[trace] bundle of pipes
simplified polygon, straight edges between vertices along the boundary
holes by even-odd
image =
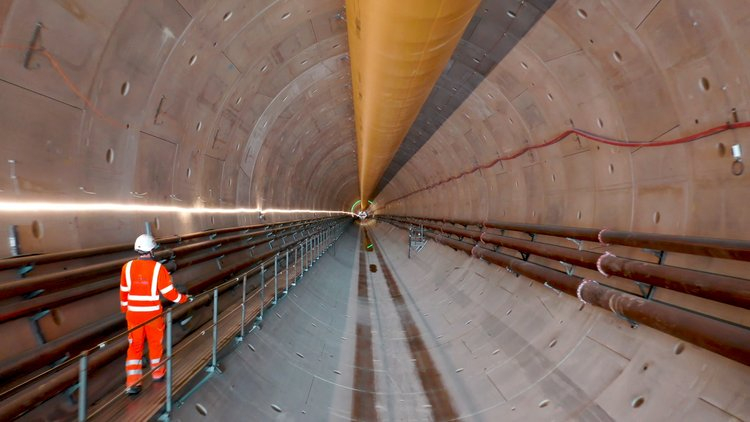
[[[534,235],[541,234],[590,241],[734,259],[743,259],[750,256],[750,242],[692,237],[686,237],[542,225],[494,223],[408,218],[392,216],[377,217],[405,230],[408,224],[420,225],[429,230],[426,234],[438,242],[542,283],[578,298],[583,302],[599,306],[633,322],[647,325],[750,366],[750,328],[713,318],[628,293],[527,260],[529,254],[564,262],[568,264],[599,271],[607,276],[614,275],[744,308],[750,310],[750,280],[734,277],[616,257],[608,253],[603,254],[513,238],[495,233],[488,233],[487,229],[514,230]],[[518,258],[489,249],[484,245],[511,249],[520,252],[524,258]],[[479,226],[481,230],[468,230],[449,225]],[[450,235],[474,240],[469,243],[447,237]]]
[[[273,224],[228,228],[160,239],[158,243],[167,244],[205,237],[210,239],[179,246],[156,253],[156,259],[176,258],[177,268],[183,268],[223,256],[248,250],[256,246],[267,245],[268,249],[254,254],[251,259],[221,270],[203,279],[191,281],[186,287],[188,292],[194,295],[209,289],[234,275],[246,271],[248,277],[258,274],[262,262],[285,250],[291,250],[320,234],[346,222],[348,217],[302,220]],[[1,392],[0,419],[12,418],[47,400],[76,382],[78,373],[75,365],[68,365],[65,358],[96,346],[108,336],[125,328],[124,316],[118,313],[81,328],[40,346],[31,354],[13,357],[0,362],[0,378],[5,383]],[[72,270],[42,275],[0,284],[0,298],[7,299],[42,288],[55,286],[64,281],[74,286],[66,290],[6,304],[0,308],[0,323],[42,309],[48,309],[108,290],[117,288],[119,280],[102,280],[118,272],[126,260],[119,259]],[[90,373],[124,354],[127,342],[124,336],[110,342],[106,350],[88,361]],[[59,262],[97,254],[95,249],[22,257],[35,263]],[[202,296],[190,304],[179,307],[174,313],[175,320],[181,319],[210,301],[209,296]],[[97,248],[103,254],[131,249],[131,244]],[[16,258],[0,261],[0,267],[11,268],[17,265],[29,265]],[[39,370],[58,361],[53,369],[42,372],[43,378],[34,376]],[[242,241],[242,245],[220,248],[225,245]],[[241,234],[215,238],[219,234],[237,233]],[[194,255],[209,249],[209,254]],[[77,278],[71,279],[71,273],[75,273]],[[5,262],[15,260],[12,265]],[[88,282],[80,287],[81,281]],[[219,292],[224,293],[228,287]]]

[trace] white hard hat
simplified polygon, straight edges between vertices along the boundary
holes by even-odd
[[[156,243],[153,236],[146,234],[142,234],[135,240],[134,247],[135,251],[142,253],[146,253],[150,252],[157,247]]]

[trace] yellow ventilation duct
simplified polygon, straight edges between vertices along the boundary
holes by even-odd
[[[346,5],[353,88],[353,94],[358,150],[358,160],[361,203],[366,204],[406,135],[449,59],[480,2],[479,0],[347,0]]]

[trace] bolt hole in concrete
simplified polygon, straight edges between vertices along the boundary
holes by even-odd
[[[603,120],[601,118],[597,118],[597,122],[596,120],[597,125],[599,128],[603,128],[604,126]]]
[[[188,168],[186,172],[186,176],[188,180],[191,177],[192,173],[192,172],[191,168]]]
[[[674,354],[677,355],[681,354],[684,350],[685,346],[684,343],[679,343],[675,345],[673,349]]]
[[[617,63],[621,63],[622,61],[622,57],[619,51],[614,51],[613,54],[613,58]]]
[[[202,127],[202,123],[203,122],[199,121],[196,126],[196,132],[200,131]]]
[[[506,13],[509,18],[513,19],[517,17],[516,13],[512,11],[508,10]]]
[[[287,12],[285,13],[281,16],[282,21],[283,20],[288,19],[291,15],[291,13],[289,12]]]
[[[154,227],[154,229],[158,230],[160,227],[160,219],[157,217],[155,217],[153,221]]]
[[[236,105],[240,105],[243,99],[243,97],[241,96],[239,97],[238,97],[235,103]]]
[[[587,12],[583,9],[578,9],[577,11],[577,15],[582,19],[586,19],[588,16]]]
[[[641,372],[645,372],[649,367],[649,363],[644,363],[641,369]]]
[[[370,267],[370,272],[374,273],[377,272],[377,266],[374,264],[370,264],[369,269]]]
[[[44,228],[42,223],[37,220],[34,220],[31,225],[31,227],[32,233],[35,238],[40,239],[44,236]]]
[[[642,406],[645,401],[645,398],[641,396],[639,396],[631,401],[631,406],[634,408],[638,408]]]
[[[710,88],[710,84],[707,78],[703,77],[699,80],[699,85],[701,90],[704,91],[704,92],[709,90]]]
[[[551,176],[552,181],[555,182],[556,180],[556,175],[553,173]]]
[[[537,405],[541,408],[543,408],[549,405],[550,401],[551,400],[546,399],[544,400],[543,400]]]
[[[654,223],[657,224],[660,222],[660,217],[661,219],[660,213],[661,212],[657,211],[653,214],[652,218]]]
[[[554,339],[549,343],[548,347],[551,348],[553,348],[557,343],[557,341],[558,340]]]
[[[521,62],[521,67],[524,69],[528,69],[528,65],[524,62]]]
[[[726,153],[726,148],[724,144],[722,143],[718,143],[717,146],[719,157],[724,157]]]
[[[554,100],[554,99],[551,93],[549,93],[548,92],[547,97],[550,102]]]
[[[208,413],[207,409],[201,404],[199,403],[195,405],[197,412],[203,416],[206,416]]]
[[[234,12],[230,11],[226,13],[225,13],[222,19],[223,19],[224,22],[228,21],[232,16]]]
[[[613,174],[614,170],[614,166],[613,164],[609,164],[608,169],[609,174]]]
[[[193,55],[189,60],[189,66],[193,66],[196,63],[197,59],[197,55]]]
[[[111,148],[106,151],[106,162],[110,164],[113,163],[114,159],[114,152],[112,148]]]
[[[121,85],[121,89],[120,91],[122,96],[124,96],[128,95],[130,87],[128,80]]]
[[[582,216],[582,212],[580,210],[578,211],[577,212],[576,216],[578,220],[581,220]]]

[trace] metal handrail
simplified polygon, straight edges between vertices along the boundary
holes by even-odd
[[[245,297],[247,275],[259,267],[262,268],[271,262],[276,263],[281,252],[277,252],[273,260],[269,259],[256,264],[256,266],[233,278],[193,297],[193,302],[198,297],[211,294],[214,298],[213,323],[201,331],[201,336],[209,329],[214,329],[214,336],[212,344],[212,367],[216,366],[217,352],[217,341],[216,332],[220,323],[231,317],[239,310],[243,310],[243,315],[240,326],[240,336],[244,335],[243,331],[245,322],[244,309],[245,305],[256,296],[261,296],[260,313],[265,308],[265,299],[262,294],[262,289],[256,289],[249,297]],[[228,287],[233,287],[239,283],[242,278],[243,288],[243,300],[235,306],[222,311],[223,316],[218,319],[218,291]],[[158,365],[141,375],[140,381],[146,378],[154,371],[162,366],[170,364],[174,356],[200,337],[194,336],[182,342],[176,350],[172,349],[172,339],[169,335],[166,342],[171,353]],[[117,400],[119,396],[115,396],[97,408],[93,414],[87,415],[84,399],[79,401],[79,420],[85,420],[101,412]],[[171,375],[169,372],[166,376],[167,390],[166,409],[167,415],[171,410]],[[121,334],[126,334],[162,316],[167,316],[170,322],[173,308],[171,307],[159,315]],[[307,251],[313,254],[307,257],[312,258],[311,263],[318,259],[327,249],[320,248]],[[312,238],[308,237],[300,242],[294,243],[282,251],[287,252],[303,242]],[[82,358],[98,348],[93,348],[78,355]],[[271,282],[262,280],[262,286],[267,286]],[[81,374],[85,374],[85,368],[81,367]],[[85,381],[79,381],[80,385],[85,385]],[[278,292],[278,285],[273,291]],[[287,265],[285,271],[290,270]],[[336,238],[331,241],[335,243]],[[276,276],[273,281],[276,283]],[[84,403],[82,408],[80,403]],[[313,256],[317,253],[317,257]]]
[[[18,373],[18,370],[29,371],[29,365],[40,365],[40,360],[29,356],[26,358],[21,360],[15,359],[11,360],[9,359],[2,362],[3,367],[0,367],[0,372],[5,376],[9,376],[12,374]],[[67,299],[70,294],[75,294],[68,290],[68,293],[60,292],[45,296],[41,296],[40,298],[47,297],[46,304],[58,303],[61,301],[53,301],[58,294],[63,296],[63,302]],[[68,343],[72,343],[74,344],[81,340],[74,336],[72,338],[71,335],[86,329],[92,330],[97,330],[95,327],[87,326],[71,333],[61,338],[61,339],[66,338]],[[6,312],[10,309],[22,308],[26,307],[33,306],[35,299],[28,301],[20,302],[22,306],[12,305],[7,305],[1,308]],[[47,360],[52,359],[51,353],[54,348],[50,349],[50,346],[56,342],[54,340],[53,342],[40,346],[46,350],[44,353],[49,356]],[[201,257],[194,260],[187,262],[178,263],[180,267],[194,264],[202,261],[206,257]],[[252,242],[252,246],[262,243],[267,243],[273,240],[273,238],[261,237],[258,242]],[[190,288],[204,286],[213,285],[213,278],[210,278],[199,284]],[[103,331],[107,330],[114,324],[118,324],[118,321],[111,321],[111,323],[101,326],[97,331]],[[236,266],[229,269],[229,271],[222,271],[226,274],[231,275],[238,266]],[[304,234],[308,229],[309,225],[302,225]],[[114,288],[116,282],[112,281],[112,288]],[[82,288],[84,286],[73,288],[73,290]],[[230,253],[230,251],[225,250],[224,253]],[[120,319],[124,324],[124,317]],[[250,247],[250,244],[244,246]],[[241,263],[239,267],[244,266]],[[26,302],[32,302],[30,305]],[[250,271],[254,271],[251,267]]]
[[[95,346],[87,349],[58,366],[51,368],[0,393],[0,397],[12,396],[25,387],[42,379],[59,373],[73,365],[75,362],[88,361],[89,356],[93,355],[98,351],[108,346],[121,347],[115,343],[134,330],[147,324],[155,319],[167,316],[171,317],[173,312],[183,313],[182,310],[186,307],[172,306],[150,319],[130,329],[116,334],[99,343]],[[274,258],[265,258],[260,261],[253,262],[252,266],[235,275],[228,280],[195,295],[189,309],[204,302],[204,298],[212,292],[221,290],[238,284],[241,278],[245,284],[247,276],[257,272],[259,268],[277,259],[281,254],[294,250],[296,256],[297,249],[303,250],[302,246],[310,241],[310,236],[322,236],[322,233],[327,233],[336,227],[340,227],[344,221],[340,219],[326,219],[337,224],[322,227],[317,231],[309,233],[308,237],[292,242],[274,250]],[[259,294],[259,289],[246,298],[242,306]],[[235,313],[239,306],[231,309],[231,314]],[[86,365],[81,364],[79,371],[83,371]],[[296,260],[290,263],[296,268]],[[310,249],[304,248],[309,254]],[[287,272],[289,267],[284,267]],[[152,372],[148,371],[145,376]],[[179,347],[178,351],[184,349]]]

